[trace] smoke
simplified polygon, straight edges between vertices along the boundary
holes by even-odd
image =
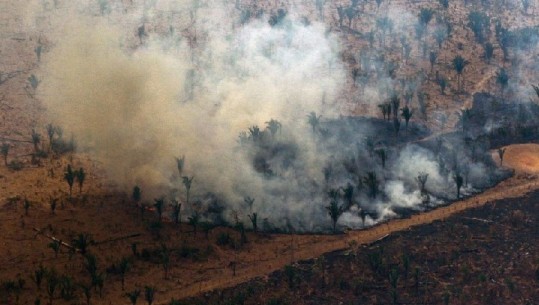
[[[399,214],[404,209],[419,210],[438,205],[455,198],[456,190],[453,179],[459,173],[467,177],[461,193],[468,195],[491,185],[502,177],[486,159],[485,148],[478,149],[477,156],[462,141],[447,137],[444,153],[428,142],[411,144],[430,134],[426,128],[413,122],[397,136],[392,123],[374,119],[341,117],[340,103],[348,74],[342,61],[342,41],[328,31],[326,24],[307,20],[289,7],[287,12],[271,11],[244,17],[231,5],[184,0],[146,1],[132,5],[109,1],[83,1],[61,2],[60,8],[44,7],[35,1],[28,5],[27,27],[40,30],[50,43],[41,63],[39,96],[47,108],[47,116],[75,135],[79,148],[101,162],[111,179],[128,195],[135,185],[141,186],[146,202],[161,196],[186,202],[186,192],[181,176],[194,177],[185,216],[197,209],[207,220],[246,221],[246,214],[256,212],[266,228],[326,231],[330,224],[326,208],[330,200],[328,194],[332,190],[338,193],[342,206],[346,186],[352,188],[351,205],[340,218],[339,225],[356,228],[364,225],[359,211],[367,211],[365,226]],[[381,56],[378,51],[356,54],[366,81],[361,95],[375,109],[395,88],[415,90],[423,81],[419,75],[404,85],[396,80],[398,59]],[[387,35],[385,48],[395,47],[403,34],[412,45],[413,36],[408,34],[417,17],[410,14],[401,14],[392,8],[387,15],[395,22]],[[418,188],[417,177],[420,172],[428,174],[426,189],[431,197],[427,203]],[[378,195],[369,194],[365,181],[368,173],[377,173]],[[185,155],[185,165],[180,176],[175,159]],[[243,198],[247,196],[256,199],[251,207]],[[387,153],[387,160],[382,161],[380,151]],[[489,174],[492,179],[482,183]]]

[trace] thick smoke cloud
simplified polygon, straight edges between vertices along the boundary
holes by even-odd
[[[329,202],[328,192],[335,189],[340,195],[339,204],[344,205],[344,187],[353,187],[352,205],[339,220],[339,225],[357,228],[363,225],[359,210],[368,211],[365,226],[398,215],[402,209],[420,210],[438,205],[455,198],[454,175],[466,172],[467,182],[461,193],[470,194],[490,185],[502,177],[487,159],[472,156],[468,147],[454,139],[446,139],[443,153],[430,143],[405,144],[428,135],[426,128],[412,123],[399,137],[394,134],[391,122],[360,118],[343,118],[339,102],[348,74],[342,61],[341,42],[329,32],[324,24],[305,21],[291,9],[283,19],[277,11],[241,21],[233,5],[180,1],[148,1],[132,5],[116,2],[103,6],[81,0],[63,4],[58,10],[41,12],[41,6],[34,4],[30,6],[36,14],[27,18],[29,27],[41,27],[32,22],[42,15],[48,16],[47,31],[43,34],[51,43],[42,60],[39,76],[42,81],[39,94],[51,119],[74,133],[80,149],[86,151],[103,164],[110,178],[128,195],[136,184],[141,186],[146,202],[162,196],[169,200],[185,201],[186,193],[176,166],[176,157],[186,156],[182,176],[194,177],[190,203],[183,205],[187,217],[196,209],[211,221],[248,221],[246,214],[256,212],[269,228],[327,231],[330,219],[325,208]],[[358,55],[358,61],[377,75],[363,90],[363,96],[375,107],[399,84],[391,75],[388,61],[371,52]],[[420,171],[429,175],[426,188],[431,200],[426,204],[415,180]],[[378,196],[370,196],[364,181],[368,172],[376,173],[379,190]],[[320,119],[320,125],[310,126],[306,116],[312,112]],[[395,23],[394,31],[399,35],[409,24],[404,21]],[[278,120],[280,127],[273,132],[265,126],[272,119]],[[378,153],[382,150],[388,153],[387,164],[381,164]],[[243,199],[247,196],[255,198],[251,208]],[[483,183],[485,174],[494,177],[491,182]],[[396,39],[388,37],[388,46],[396,43]],[[389,14],[398,21],[396,11]]]

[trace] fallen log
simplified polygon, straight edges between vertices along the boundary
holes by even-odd
[[[36,236],[38,235],[42,235],[49,239],[50,239],[56,242],[59,242],[61,246],[63,246],[71,250],[73,250],[77,252],[80,252],[80,250],[73,246],[53,236],[51,236],[36,228],[33,228],[33,230],[37,232]]]

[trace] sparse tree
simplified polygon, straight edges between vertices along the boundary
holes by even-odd
[[[462,176],[458,173],[456,173],[453,178],[456,184],[457,190],[457,199],[460,199],[460,191],[462,186],[464,182],[464,180]]]
[[[444,95],[445,95],[445,90],[448,84],[447,80],[444,76],[440,76],[442,77],[439,77],[437,82],[440,87],[441,94]]]
[[[57,258],[58,254],[59,251],[61,246],[61,242],[57,240],[53,240],[52,242],[48,244],[48,247],[52,249],[53,250],[55,254],[55,258]]]
[[[68,184],[69,188],[69,196],[71,199],[72,193],[72,189],[76,175],[74,171],[72,169],[71,165],[68,165],[66,170],[64,174],[64,181],[65,179]]]
[[[7,143],[2,143],[1,148],[0,146],[0,151],[4,159],[4,164],[7,168],[8,164],[7,160],[10,148],[10,145]]]
[[[336,225],[338,220],[343,213],[345,209],[341,206],[339,206],[337,199],[333,198],[331,198],[329,206],[325,206],[332,221],[333,232],[335,233],[336,231]]]
[[[126,293],[126,295],[129,299],[132,305],[136,305],[137,301],[141,291],[138,289],[136,289],[130,292]]]
[[[437,55],[438,56],[436,52],[432,51],[431,50],[429,57],[429,59],[431,67],[431,73],[432,73],[434,65],[435,65],[437,59]]]
[[[362,220],[362,227],[365,227],[365,222],[366,218],[368,215],[367,211],[365,209],[361,208],[359,212],[359,215]]]
[[[130,263],[128,258],[124,257],[123,257],[119,263],[118,265],[118,269],[121,279],[122,290],[124,290],[125,278],[126,273],[129,271],[130,267]]]
[[[500,159],[500,166],[503,166],[503,160],[506,149],[507,148],[500,148],[498,150],[497,149],[498,155]]]
[[[83,193],[82,192],[82,188],[86,177],[86,173],[85,173],[83,168],[82,167],[77,171],[75,171],[75,176],[77,180],[79,187],[79,194]]]
[[[200,215],[198,212],[194,212],[192,216],[188,218],[189,224],[193,226],[194,233],[195,237],[197,232],[197,227],[200,221]]]
[[[509,82],[509,76],[504,68],[503,68],[498,72],[496,74],[496,81],[500,86],[501,94],[502,98],[504,96],[504,92]]]
[[[278,121],[274,119],[269,120],[271,121],[266,122],[266,127],[270,132],[272,136],[272,138],[274,138],[277,132],[281,130],[282,124]]]
[[[383,168],[385,168],[385,164],[387,159],[387,154],[386,149],[382,148],[375,150],[376,153],[380,158],[381,163]]]
[[[79,250],[82,255],[84,255],[87,253],[88,247],[94,244],[94,242],[90,235],[87,233],[79,233],[76,238],[72,240],[72,244],[75,248]]]
[[[258,226],[257,225],[257,221],[258,217],[257,213],[253,213],[250,215],[248,215],[249,219],[250,219],[252,224],[254,234],[255,233],[257,233]]]
[[[307,116],[308,118],[308,124],[311,125],[313,133],[314,134],[320,123],[320,120],[321,116],[317,116],[316,112],[312,112]]]
[[[182,156],[178,158],[179,157],[174,158],[176,159],[177,169],[180,177],[182,177],[184,167],[185,163],[185,157],[183,154]]]
[[[41,142],[41,135],[34,130],[36,129],[32,129],[31,138],[31,140],[33,144],[34,148],[34,152],[37,154],[39,151],[39,145]]]
[[[484,46],[484,57],[487,63],[490,64],[492,58],[494,58],[494,47],[491,42],[487,42]]]
[[[185,187],[186,191],[186,203],[189,204],[189,196],[192,183],[194,177],[193,175],[190,179],[188,176],[184,176],[183,179],[183,183]]]
[[[181,208],[182,204],[179,202],[175,200],[173,202],[173,218],[176,225],[179,225],[181,222]]]
[[[158,218],[159,222],[162,222],[162,216],[165,203],[165,200],[162,196],[161,198],[155,199],[154,200],[154,206],[156,209],[157,215],[158,213]]]
[[[368,186],[369,192],[369,196],[372,198],[376,198],[376,197],[378,193],[378,185],[379,183],[377,179],[376,174],[375,172],[368,172],[366,176],[363,179],[363,183]]]
[[[461,93],[463,89],[463,85],[461,81],[462,75],[466,66],[470,63],[458,54],[453,60],[453,67],[457,74],[457,86],[459,90]]]
[[[411,118],[413,114],[413,112],[408,106],[404,106],[406,107],[402,108],[401,116],[404,118],[405,122],[405,129],[407,132],[408,125]]]
[[[419,172],[417,177],[416,178],[417,181],[421,192],[421,194],[426,194],[426,183],[428,179],[429,174],[428,174],[424,172]]]
[[[154,301],[156,290],[156,288],[149,286],[145,286],[145,300],[147,301],[148,305],[152,305],[152,304]]]
[[[25,216],[28,216],[28,211],[31,205],[31,203],[26,197],[23,202],[23,207],[25,211]]]

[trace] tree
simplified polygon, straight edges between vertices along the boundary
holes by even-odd
[[[453,60],[453,67],[457,74],[457,86],[460,93],[463,89],[463,84],[461,84],[461,78],[465,68],[469,63],[469,62],[459,55],[457,55]]]
[[[128,258],[124,257],[121,260],[118,265],[118,269],[121,279],[122,290],[124,290],[125,276],[128,271],[129,271],[130,267],[130,263]]]
[[[428,179],[429,174],[428,174],[424,172],[419,172],[417,177],[416,178],[419,187],[421,192],[421,194],[426,194],[426,183]]]
[[[255,199],[248,196],[246,196],[245,198],[244,196],[244,201],[247,205],[248,206],[250,211],[252,210],[253,205],[255,201]]]
[[[484,46],[484,57],[487,63],[490,64],[492,58],[494,58],[494,47],[491,42],[487,42]]]
[[[28,211],[31,205],[31,202],[26,198],[25,197],[23,204],[23,205],[25,212],[25,216],[28,216]]]
[[[507,148],[500,148],[498,150],[497,149],[498,155],[500,159],[500,166],[503,166],[503,160],[506,149]]]
[[[64,181],[65,179],[68,184],[69,188],[69,196],[71,199],[72,193],[72,188],[74,183],[75,177],[75,173],[72,169],[71,165],[68,165],[66,170],[64,174]]]
[[[72,244],[75,248],[79,250],[82,255],[84,255],[87,253],[88,247],[94,244],[94,242],[90,235],[87,233],[79,233],[76,238],[72,240]]]
[[[461,198],[460,197],[460,191],[462,186],[464,182],[464,180],[462,176],[458,173],[456,173],[453,178],[456,184],[457,190],[457,199]]]
[[[509,76],[504,68],[503,67],[500,71],[496,73],[496,81],[500,86],[501,91],[501,95],[502,97],[504,96],[504,92],[506,88],[508,85],[509,80]]]
[[[343,199],[344,199],[346,204],[346,208],[349,209],[353,204],[354,191],[354,187],[351,183],[347,183],[346,187],[342,188],[341,188],[343,195]]]
[[[343,213],[344,209],[341,205],[340,207],[336,198],[332,198],[331,197],[329,206],[325,206],[332,221],[333,227],[333,231],[335,234],[336,230],[336,224],[338,220]]]
[[[194,177],[193,175],[190,179],[188,176],[184,176],[183,179],[183,183],[186,189],[186,203],[189,204],[189,196],[192,183]]]
[[[47,275],[47,293],[49,297],[49,305],[52,305],[56,289],[59,283],[59,280],[55,270],[49,270],[49,271]]]
[[[528,13],[528,10],[530,6],[530,0],[522,0],[522,5],[525,13]]]
[[[251,213],[253,214],[249,215],[248,216],[251,221],[253,228],[253,232],[256,233],[257,233],[257,221],[258,217],[257,213]]]
[[[179,173],[179,176],[182,177],[182,175],[185,163],[185,157],[183,154],[182,156],[178,158],[179,157],[174,158],[176,159],[177,169]]]
[[[39,152],[39,146],[38,146],[41,142],[41,135],[36,132],[35,129],[32,129],[31,138],[32,142],[34,146],[34,152],[37,153]]]
[[[149,286],[145,286],[145,299],[148,303],[148,305],[152,305],[153,302],[155,297],[156,288]]]
[[[77,171],[75,171],[75,176],[78,182],[79,186],[79,194],[83,193],[82,192],[82,190],[83,184],[85,180],[86,174],[83,169],[82,167]]]
[[[429,59],[431,67],[431,73],[432,73],[435,62],[436,64],[437,56],[438,56],[436,52],[432,51],[431,50],[429,57]]]
[[[359,212],[359,215],[362,220],[362,227],[365,227],[365,222],[366,218],[368,215],[367,211],[365,209],[361,208]]]
[[[49,203],[51,211],[51,212],[54,216],[58,200],[57,198],[53,198],[51,195],[49,198]]]
[[[165,200],[162,196],[161,198],[155,199],[154,200],[154,206],[156,209],[157,215],[158,213],[158,218],[159,222],[162,222],[162,215],[164,207],[165,201]]]
[[[434,15],[434,10],[433,10],[429,8],[421,8],[418,18],[421,25],[424,29],[425,35],[424,34],[425,39],[427,38],[428,30],[428,25],[432,19],[432,18]]]
[[[411,118],[413,114],[413,111],[406,105],[402,110],[401,115],[404,119],[405,121],[405,129],[407,132],[408,125]]]
[[[55,126],[53,124],[49,123],[46,127],[46,129],[49,141],[49,151],[52,151],[53,144],[53,140],[56,130]]]
[[[482,43],[485,39],[486,34],[490,26],[490,18],[483,12],[474,11],[469,13],[468,18],[468,25],[473,32],[475,36],[477,42]]]
[[[266,127],[270,132],[273,138],[274,138],[276,133],[281,130],[282,125],[279,121],[272,119],[270,121],[266,122]]]
[[[445,95],[445,90],[448,84],[447,80],[444,76],[440,76],[442,77],[439,77],[437,82],[440,87],[441,94],[444,95]]]
[[[445,41],[448,35],[448,32],[446,27],[439,27],[435,30],[434,35],[435,39],[437,43],[439,49],[443,48],[442,47],[443,42]]]
[[[385,164],[387,159],[387,153],[385,149],[384,148],[380,148],[375,151],[376,153],[380,158],[382,165],[383,168],[385,168]]]
[[[161,247],[160,255],[161,263],[163,267],[164,271],[164,278],[167,279],[168,279],[168,272],[170,268],[170,251],[165,244],[162,244]]]
[[[181,223],[181,208],[182,204],[175,200],[173,200],[173,216],[175,224],[178,225]]]
[[[41,290],[41,284],[43,280],[43,279],[47,273],[47,270],[40,264],[39,268],[35,270],[32,278],[33,280],[36,284],[38,290]]]
[[[396,137],[397,135],[397,138],[400,130],[401,122],[398,118],[394,118],[393,121],[393,125]]]
[[[7,159],[9,153],[10,147],[11,146],[7,143],[2,143],[2,145],[0,147],[0,151],[4,159],[4,164],[7,168],[8,164]]]
[[[314,134],[316,130],[316,129],[319,125],[320,124],[320,120],[321,116],[317,116],[316,113],[317,112],[312,112],[307,116],[308,118],[308,124],[311,125],[313,133]]]
[[[396,93],[393,93],[390,98],[390,104],[392,108],[393,112],[393,117],[394,119],[398,117],[398,113],[400,105],[400,99]]]
[[[126,295],[129,299],[132,305],[136,305],[137,301],[141,291],[138,289],[136,289],[130,292],[126,293]]]
[[[139,186],[135,186],[133,189],[132,196],[133,201],[134,201],[137,206],[141,199],[141,190]]]
[[[195,237],[197,232],[197,227],[199,223],[200,219],[200,214],[197,212],[195,212],[192,216],[188,218],[189,224],[193,226],[194,232]]]
[[[372,198],[376,198],[376,197],[378,193],[378,185],[379,183],[376,176],[376,173],[371,171],[367,173],[367,174],[363,179],[364,184],[368,186],[369,192],[369,196]]]
[[[57,240],[53,240],[52,242],[48,244],[48,247],[52,249],[53,250],[55,254],[55,258],[57,258],[58,254],[59,251],[61,246],[61,242]]]
[[[449,0],[439,0],[439,2],[444,9],[447,9],[449,6]]]

